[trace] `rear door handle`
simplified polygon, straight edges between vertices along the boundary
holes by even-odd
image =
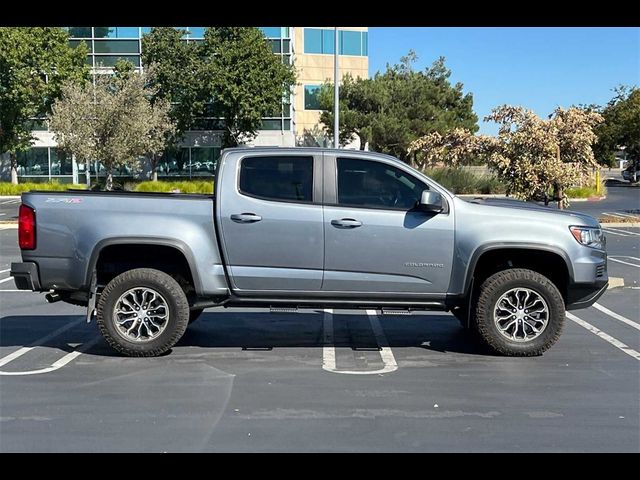
[[[335,219],[331,221],[331,224],[337,227],[342,228],[356,228],[362,226],[362,222],[356,220],[351,218],[344,218],[342,219]]]
[[[240,223],[253,223],[262,220],[262,217],[253,213],[243,213],[241,214],[233,214],[229,217],[235,222]]]

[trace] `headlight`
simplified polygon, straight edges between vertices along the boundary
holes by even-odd
[[[600,228],[593,227],[571,226],[569,229],[576,240],[583,245],[594,248],[604,249],[606,241],[603,233]]]

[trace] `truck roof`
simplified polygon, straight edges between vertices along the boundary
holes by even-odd
[[[238,147],[229,147],[222,150],[221,155],[225,153],[235,153],[250,152],[254,153],[261,152],[272,152],[276,151],[285,154],[299,154],[303,153],[310,154],[328,153],[334,155],[342,155],[349,154],[372,158],[378,158],[395,161],[400,163],[404,163],[395,157],[385,154],[376,152],[350,149],[341,149],[317,147],[291,147],[269,146],[242,146]]]

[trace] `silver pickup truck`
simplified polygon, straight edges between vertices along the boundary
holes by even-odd
[[[99,329],[111,346],[129,356],[156,356],[170,349],[206,307],[259,307],[294,311],[299,308],[367,308],[388,311],[432,310],[451,311],[465,327],[474,330],[493,352],[518,356],[540,355],[559,338],[567,309],[586,308],[595,302],[608,286],[605,239],[596,219],[579,213],[558,211],[516,200],[462,200],[417,170],[390,156],[361,151],[296,148],[255,148],[225,149],[221,155],[215,181],[215,195],[200,195],[70,191],[65,193],[33,192],[23,194],[19,215],[19,241],[23,263],[12,263],[11,272],[19,289],[47,292],[48,302],[62,301],[88,307],[87,320],[95,316]]]

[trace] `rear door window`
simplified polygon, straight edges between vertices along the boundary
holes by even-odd
[[[263,157],[247,157],[241,160],[240,182],[239,186],[241,193],[250,196],[270,200],[309,203],[313,201],[312,195],[313,189],[313,156],[265,156]]]

